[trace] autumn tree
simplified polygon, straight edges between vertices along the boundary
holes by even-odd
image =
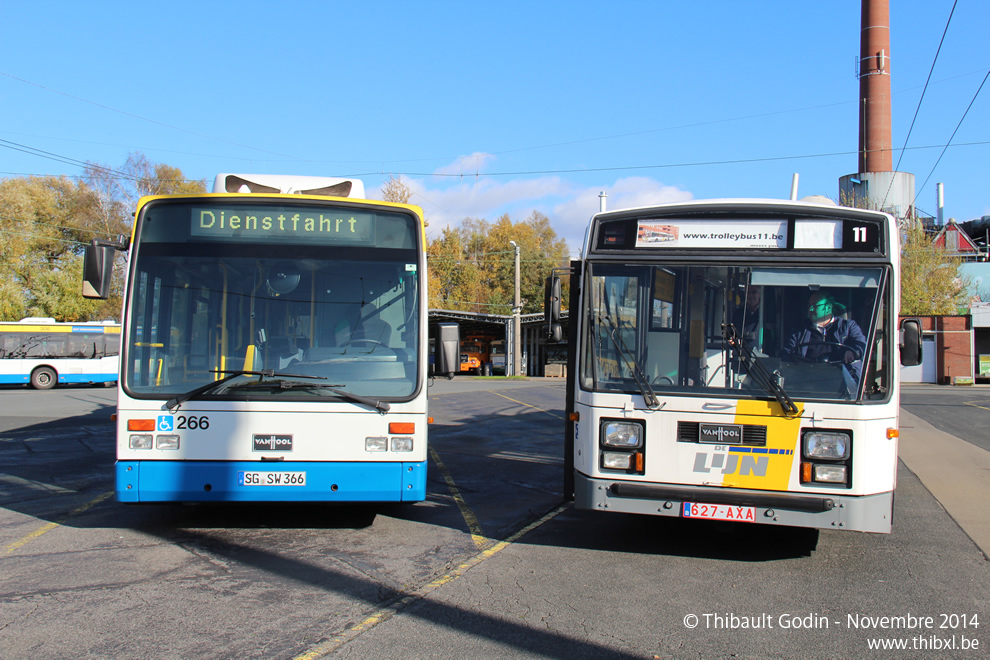
[[[0,236],[0,316],[5,320],[17,320],[26,316],[52,317],[64,321],[88,320],[104,313],[99,301],[84,301],[79,294],[82,248],[96,235],[106,238],[90,220],[97,201],[92,190],[82,182],[75,183],[64,177],[25,177],[0,180],[0,215],[4,228]]]
[[[483,219],[467,218],[457,227],[446,228],[428,247],[428,260],[430,275],[431,306],[457,310],[503,314],[511,314],[514,295],[514,277],[515,243],[520,247],[520,287],[524,313],[543,312],[543,283],[553,267],[565,265],[568,253],[566,242],[558,237],[544,214],[534,211],[526,221],[515,223],[505,214],[492,224]]]
[[[192,194],[206,192],[206,181],[202,179],[195,180],[187,179],[181,169],[162,163],[155,163],[139,152],[131,152],[123,166],[117,169],[93,162],[88,163],[84,173],[84,179],[99,196],[102,204],[111,214],[122,213],[127,217],[136,207],[139,199],[144,196],[174,194]]]
[[[140,195],[205,191],[205,181],[188,181],[178,168],[149,162],[142,154],[130,154],[120,171],[96,164],[88,164],[82,181],[72,182],[66,177],[25,177],[0,180],[0,320],[16,320],[28,316],[52,317],[60,321],[104,320],[119,317],[124,265],[122,256],[118,259],[111,298],[106,301],[82,299],[80,292],[83,248],[93,240],[115,241],[119,235],[130,235],[133,210]]]
[[[389,177],[382,186],[381,191],[383,195],[383,200],[387,202],[408,204],[412,194],[411,188],[400,178],[390,174]]]
[[[962,260],[946,252],[943,248],[935,246],[919,225],[906,230],[901,255],[901,315],[948,315],[957,314],[961,308],[968,307],[968,283],[959,270]]]

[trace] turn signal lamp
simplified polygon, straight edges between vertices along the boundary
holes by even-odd
[[[127,421],[127,431],[155,431],[155,419],[132,419]]]
[[[390,422],[388,429],[389,434],[400,435],[410,435],[415,433],[415,423],[411,422]]]

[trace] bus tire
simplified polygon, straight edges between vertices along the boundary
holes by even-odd
[[[30,381],[33,388],[40,390],[52,389],[57,383],[57,375],[55,371],[48,367],[39,367],[32,372]]]

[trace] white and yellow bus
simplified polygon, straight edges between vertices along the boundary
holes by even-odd
[[[426,276],[423,215],[418,207],[363,199],[363,184],[358,180],[221,174],[209,194],[146,197],[140,200],[135,217],[123,311],[123,335],[117,419],[116,496],[120,502],[219,501],[314,501],[337,502],[416,501],[425,498],[427,459],[427,395]],[[83,295],[104,296],[115,247],[93,245],[87,251]]]
[[[593,217],[581,260],[572,261],[570,299],[565,490],[581,509],[884,533],[890,531],[897,468],[899,365],[921,362],[918,322],[908,321],[899,330],[899,244],[895,219],[883,213],[814,203],[771,200],[714,200],[605,212]],[[562,335],[555,304],[548,311],[551,337]],[[665,240],[653,240],[661,227]]]

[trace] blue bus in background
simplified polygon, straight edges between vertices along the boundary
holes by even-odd
[[[119,371],[120,325],[114,322],[60,323],[51,318],[28,318],[15,323],[0,323],[0,384],[29,384],[36,389],[51,389],[58,384],[81,383],[116,383]]]

